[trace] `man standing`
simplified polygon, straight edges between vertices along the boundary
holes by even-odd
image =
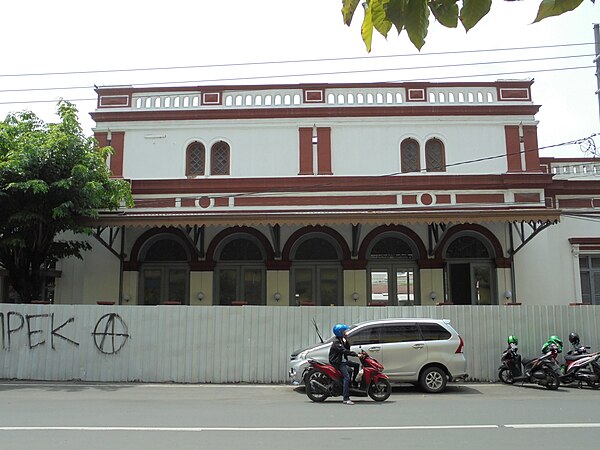
[[[343,377],[343,403],[349,405],[355,404],[350,399],[349,395],[350,387],[350,382],[349,365],[354,366],[358,364],[348,361],[348,356],[357,356],[357,354],[349,349],[349,345],[345,339],[345,334],[349,327],[345,324],[336,324],[333,328],[333,332],[336,337],[331,346],[329,354],[329,362],[340,371]],[[353,380],[356,380],[357,370],[354,369]]]

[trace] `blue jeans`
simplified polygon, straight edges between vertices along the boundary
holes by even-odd
[[[350,399],[349,395],[350,375],[347,363],[346,361],[342,361],[340,364],[339,369],[343,377],[343,391],[342,389],[343,400],[345,401]]]

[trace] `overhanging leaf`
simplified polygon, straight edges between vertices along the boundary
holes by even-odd
[[[463,6],[460,12],[460,19],[466,31],[468,31],[476,25],[490,10],[492,1],[490,0],[463,0]]]
[[[365,8],[365,14],[363,22],[361,28],[361,34],[363,41],[365,44],[368,52],[372,51],[371,50],[372,39],[373,31],[372,12],[369,4]]]
[[[387,19],[393,24],[399,35],[404,28],[406,21],[405,12],[406,6],[409,0],[390,0],[385,6],[386,15]]]
[[[429,2],[429,7],[434,16],[439,23],[446,27],[451,28],[457,28],[459,8],[456,0],[434,0]]]
[[[405,27],[411,41],[419,51],[425,43],[425,37],[427,36],[429,21],[428,19],[429,15],[429,9],[426,0],[409,0],[407,4],[406,13],[406,22]]]
[[[376,30],[382,35],[387,38],[387,34],[391,28],[392,24],[387,18],[386,13],[386,6],[389,0],[371,0],[369,4],[371,11],[373,25]]]
[[[540,4],[537,15],[533,23],[538,22],[548,17],[557,16],[569,11],[573,10],[579,6],[584,0],[543,0]]]
[[[342,0],[342,11],[344,23],[349,26],[350,26],[354,13],[358,5],[360,0]]]

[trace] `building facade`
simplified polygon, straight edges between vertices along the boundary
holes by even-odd
[[[114,176],[130,180],[136,207],[101,214],[89,239],[94,249],[81,260],[61,260],[48,274],[47,299],[55,303],[149,305],[393,306],[451,304],[466,305],[600,303],[600,228],[594,219],[600,196],[599,167],[593,159],[565,160],[539,157],[535,115],[540,107],[532,102],[532,81],[498,81],[487,83],[409,83],[172,87],[166,88],[100,87],[94,117],[96,140],[115,149],[107,163]],[[3,301],[11,301],[9,286],[3,283]]]

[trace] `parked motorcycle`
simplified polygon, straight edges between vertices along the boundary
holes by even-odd
[[[306,392],[307,396],[314,402],[322,402],[329,397],[341,396],[343,387],[343,377],[340,371],[330,364],[326,362],[314,360],[309,360],[310,368],[307,373],[305,380]],[[350,396],[364,397],[368,396],[378,402],[384,401],[389,398],[391,391],[391,385],[388,379],[388,376],[383,373],[383,365],[363,350],[359,353],[359,357],[362,367],[359,385],[356,387],[350,386]]]
[[[501,359],[502,363],[498,370],[498,377],[503,383],[510,384],[517,382],[524,382],[534,383],[545,387],[550,390],[554,390],[558,389],[560,382],[559,376],[556,372],[553,367],[556,349],[552,349],[547,353],[539,357],[531,359],[522,359],[518,352],[517,345],[509,343],[509,347],[504,351]]]
[[[577,382],[580,388],[584,382],[594,389],[600,388],[600,352],[588,353],[590,347],[581,344],[577,333],[572,332],[569,336],[569,340],[572,345],[572,349],[565,356],[565,365],[561,367],[561,372],[560,379],[563,384],[572,384]]]

